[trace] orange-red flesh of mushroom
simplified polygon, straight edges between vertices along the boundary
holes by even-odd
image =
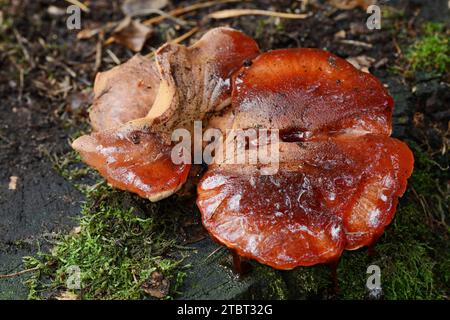
[[[232,109],[226,121],[228,127],[246,129],[259,126],[270,129],[280,129],[281,135],[279,169],[275,175],[262,175],[256,165],[238,165],[219,163],[210,167],[198,186],[198,203],[205,227],[216,240],[234,250],[241,256],[257,260],[278,269],[285,269],[335,261],[345,249],[354,249],[370,244],[381,235],[394,216],[398,199],[404,192],[413,168],[413,156],[406,144],[390,137],[393,101],[381,83],[372,75],[358,71],[346,61],[327,52],[315,49],[285,49],[265,53],[256,58],[250,66],[242,68],[234,80]]]

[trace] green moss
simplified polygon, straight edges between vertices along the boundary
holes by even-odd
[[[333,286],[330,268],[324,265],[318,265],[313,267],[300,267],[288,272],[286,276],[290,285],[290,290],[294,298],[301,299],[307,299],[320,297],[325,299],[333,289]]]
[[[450,54],[449,35],[442,23],[428,22],[424,24],[423,35],[414,42],[406,51],[405,57],[413,72],[420,70],[441,74],[449,73],[450,61]]]
[[[255,29],[255,34],[254,38],[257,39],[259,39],[263,37],[264,36],[264,32],[268,23],[268,20],[266,20],[260,19],[262,20],[257,20],[257,23]]]
[[[384,293],[386,299],[436,299],[441,297],[437,286],[440,277],[435,269],[436,261],[433,252],[432,245],[436,246],[434,236],[424,218],[425,213],[414,203],[411,203],[402,207],[397,211],[395,220],[385,233],[377,247],[377,253],[372,263],[379,265],[382,271],[382,285]],[[442,248],[444,254],[446,249]]]
[[[425,218],[427,218],[431,224],[437,224],[446,229],[448,235],[449,229],[448,222],[450,218],[449,216],[450,208],[450,190],[448,183],[450,176],[450,170],[434,160],[416,144],[411,144],[411,147],[414,152],[415,160],[415,166],[413,174],[410,180],[410,184],[413,188],[418,204],[425,213]]]
[[[386,231],[376,247],[376,252],[373,256],[369,256],[366,250],[362,249],[352,252],[345,252],[340,263],[338,273],[342,299],[363,299],[368,297],[368,291],[366,287],[367,276],[366,272],[369,265],[378,265],[381,270],[381,284],[385,299],[443,299],[448,289],[440,271],[437,267],[439,264],[448,265],[449,257],[445,247],[436,246],[439,250],[442,260],[435,258],[436,249],[431,248],[435,240],[430,232],[429,226],[424,223],[423,214],[413,203],[399,209],[394,222]]]
[[[428,252],[429,248],[424,242],[414,241],[402,243],[394,242],[390,243],[388,242],[380,244],[378,248],[381,258],[373,262],[379,265],[382,271],[382,277],[383,289],[386,299],[434,299],[443,298],[438,293],[435,283],[435,272],[434,268],[436,263],[432,260]]]
[[[180,221],[179,217],[181,209],[168,202],[154,204],[127,193],[112,189],[103,181],[91,185],[77,182],[88,173],[93,181],[96,177],[92,171],[80,167],[77,156],[72,152],[62,157],[53,159],[55,166],[61,174],[74,183],[86,196],[86,201],[82,208],[78,231],[60,237],[51,253],[42,253],[37,257],[25,257],[24,262],[27,268],[37,267],[37,273],[27,281],[30,299],[37,299],[57,295],[67,290],[66,283],[72,266],[76,266],[80,269],[81,289],[73,292],[83,299],[140,299],[147,296],[142,287],[155,271],[161,272],[171,285],[170,295],[176,293],[185,275],[185,267],[182,263],[184,257],[175,253],[176,239],[176,221]]]
[[[367,269],[369,265],[373,264],[366,250],[362,249],[357,251],[346,251],[341,258],[338,269],[338,281],[340,290],[339,294],[342,299],[363,299],[367,297],[368,292],[366,286],[367,276]]]
[[[403,10],[398,9],[394,7],[386,5],[384,5],[381,12],[383,20],[384,19],[400,19],[404,18],[405,15],[405,11]]]
[[[54,155],[47,154],[51,161],[55,170],[63,177],[69,181],[75,184],[78,188],[83,189],[83,185],[78,183],[77,184],[78,179],[85,177],[89,175],[95,175],[94,171],[89,167],[81,165],[81,159],[79,155],[76,151],[72,150],[64,155],[60,156],[53,154]]]
[[[386,231],[377,247],[377,255],[372,263],[379,264],[382,270],[382,279],[384,294],[387,299],[434,299],[445,298],[450,291],[448,279],[449,273],[448,267],[450,259],[450,253],[448,245],[448,227],[442,227],[439,210],[443,210],[435,205],[441,202],[447,211],[444,221],[448,219],[448,194],[440,194],[437,187],[448,178],[448,172],[440,170],[438,164],[419,147],[413,143],[411,146],[415,156],[415,167],[413,175],[410,179],[411,192],[407,204],[401,205],[392,224]]]
[[[422,242],[425,234],[429,229],[422,223],[418,223],[421,214],[418,210],[412,204],[399,208],[394,221],[377,244],[374,256],[369,256],[367,250],[362,249],[344,253],[338,271],[342,298],[348,299],[363,299],[368,297],[368,291],[365,286],[368,277],[367,268],[371,265],[376,265],[380,267],[382,288],[386,299],[413,299],[418,298],[431,299],[437,297],[433,285],[433,265],[426,249],[426,244]],[[424,270],[420,269],[422,263],[428,269]]]
[[[267,33],[273,31],[273,36],[279,36],[284,33],[285,29],[285,25],[282,20],[275,17],[271,17],[267,18],[259,18],[255,21],[256,25],[254,32],[254,39],[262,45],[268,45],[268,38],[272,37]]]
[[[289,295],[288,289],[286,283],[283,278],[280,272],[269,267],[255,263],[253,272],[258,278],[256,282],[260,285],[256,288],[258,292],[255,295],[255,297],[261,299],[261,298],[277,300],[284,300],[288,299]]]

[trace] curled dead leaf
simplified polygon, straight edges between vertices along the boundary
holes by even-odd
[[[112,39],[116,42],[127,47],[133,51],[137,52],[141,51],[146,41],[150,38],[154,31],[149,27],[143,25],[140,21],[131,19],[131,17],[126,17],[117,27],[112,34]]]
[[[351,63],[354,67],[364,72],[369,73],[369,69],[373,64],[375,61],[375,59],[374,58],[363,55],[359,56],[347,58],[347,61]]]
[[[420,112],[415,112],[413,116],[413,123],[415,127],[423,127],[424,125],[424,114]]]
[[[361,56],[351,57],[347,58],[346,60],[351,63],[354,67],[364,72],[369,73],[369,68],[372,67],[372,66],[375,61],[375,59],[371,57],[364,55],[359,55]]]

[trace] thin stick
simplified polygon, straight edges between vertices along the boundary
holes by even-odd
[[[0,275],[0,279],[7,279],[12,278],[28,273],[36,271],[40,268],[39,266],[24,270],[14,273],[4,275]]]
[[[79,7],[79,8],[85,12],[90,12],[89,8],[88,7],[88,6],[81,2],[77,0],[65,0],[68,2]]]
[[[179,43],[187,39],[197,32],[199,29],[199,27],[194,27],[189,31],[182,35],[168,42],[174,44]]]
[[[237,2],[241,2],[243,1],[235,0],[221,0],[217,1],[210,1],[198,3],[188,6],[180,8],[179,8],[169,11],[168,15],[174,17],[182,15],[190,12],[220,4]],[[167,18],[163,16],[159,16],[157,17],[151,18],[143,22],[144,25],[148,25],[157,24]]]
[[[209,254],[203,261],[206,261],[218,252],[223,249],[225,248],[220,246],[218,247]]]
[[[152,14],[157,14],[162,18],[164,18],[172,20],[176,23],[180,25],[185,26],[189,24],[190,23],[186,21],[178,18],[174,16],[159,9],[155,9],[151,8],[152,9],[145,9],[140,12],[139,11],[139,16],[142,16]]]
[[[231,9],[229,10],[223,10],[211,13],[207,16],[214,19],[223,19],[241,16],[246,15],[259,15],[276,17],[290,19],[304,19],[310,17],[310,14],[298,14],[279,12],[270,11],[266,10],[250,9]]]
[[[96,72],[100,69],[102,61],[103,53],[103,46],[102,44],[104,36],[102,32],[100,32],[98,36],[98,38],[96,46],[95,65],[94,68],[95,72]]]
[[[111,50],[107,49],[106,51],[107,53],[116,64],[119,65],[121,64],[121,61],[119,59]]]
[[[358,41],[346,39],[343,39],[339,41],[342,42],[340,43],[347,44],[357,46],[368,48],[372,48],[373,46],[372,44],[363,42],[362,41]]]

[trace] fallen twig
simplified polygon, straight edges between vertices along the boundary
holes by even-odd
[[[340,40],[340,43],[352,45],[357,46],[368,48],[372,48],[373,46],[372,44],[364,42],[354,40],[342,39],[344,40]]]
[[[217,248],[210,253],[203,261],[207,261],[209,259],[217,253],[223,249],[224,249],[223,247],[219,247]]]
[[[310,14],[298,14],[279,12],[265,10],[251,9],[231,9],[227,10],[223,10],[214,12],[207,16],[214,19],[223,19],[241,16],[246,15],[259,15],[276,17],[290,19],[303,19],[307,18],[311,16]]]
[[[159,9],[149,8],[151,9],[146,9],[139,12],[139,16],[142,16],[152,14],[158,14],[161,18],[165,19],[164,18],[172,20],[176,23],[180,25],[185,26],[189,24],[189,22],[182,19],[176,17]]]
[[[16,38],[18,44],[23,54],[25,59],[27,60],[29,64],[32,69],[35,67],[35,63],[25,45],[25,43],[26,39],[22,36],[16,28],[13,28],[13,32]]]
[[[199,3],[184,7],[175,9],[168,12],[167,15],[174,17],[182,15],[190,12],[220,4],[237,2],[241,2],[243,1],[235,0],[220,0],[218,1],[211,1]],[[164,16],[159,16],[157,17],[151,18],[143,22],[144,25],[150,25],[158,23],[162,21],[167,18]]]
[[[102,32],[100,32],[98,38],[96,46],[95,67],[94,65],[94,69],[96,73],[99,69],[100,69],[102,60],[103,52],[103,42],[104,36]]]
[[[68,2],[79,7],[82,11],[86,12],[90,12],[89,8],[88,7],[88,6],[81,2],[77,0],[65,0]]]
[[[118,65],[122,64],[121,63],[120,59],[110,50],[108,48],[106,51],[107,53],[111,58],[114,62],[115,63]]]
[[[37,266],[32,268],[23,270],[18,272],[13,273],[4,275],[0,275],[0,279],[7,279],[12,278],[23,275],[24,274],[32,272],[39,270],[40,266]]]
[[[189,31],[182,35],[168,42],[173,44],[182,42],[183,41],[190,37],[194,34],[199,30],[199,27],[194,27]]]
[[[168,43],[174,44],[179,43],[187,39],[197,32],[199,31],[199,27],[195,27],[190,30],[182,35],[172,40],[167,42]],[[145,56],[148,58],[153,57],[155,53],[153,52],[150,53]]]

